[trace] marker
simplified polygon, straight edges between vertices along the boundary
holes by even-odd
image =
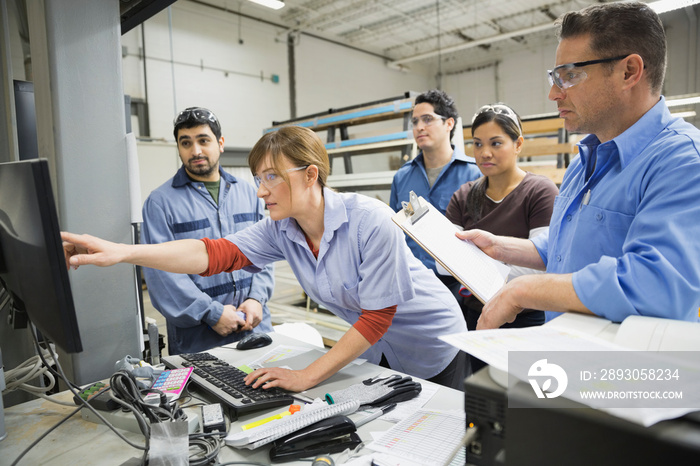
[[[241,430],[248,430],[259,426],[274,420],[281,419],[286,416],[294,413],[300,411],[301,407],[298,405],[291,405],[287,411],[281,412],[260,420],[242,426]]]
[[[392,410],[396,407],[396,402],[388,405],[381,408],[375,412],[355,422],[354,423],[357,428],[375,419]]]

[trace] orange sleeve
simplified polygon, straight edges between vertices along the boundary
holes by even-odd
[[[200,241],[204,242],[209,258],[209,264],[207,270],[199,275],[204,276],[208,276],[223,272],[229,272],[240,269],[253,264],[240,250],[235,244],[223,238],[215,239],[204,238]]]
[[[397,308],[397,304],[383,309],[375,310],[368,310],[362,309],[362,313],[359,319],[353,326],[364,337],[373,345],[384,335],[390,326]]]

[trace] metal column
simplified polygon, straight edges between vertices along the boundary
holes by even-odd
[[[55,181],[60,225],[63,229],[80,233],[90,233],[113,241],[132,243],[129,208],[125,113],[122,80],[119,2],[84,0],[37,0],[27,2],[35,91],[39,153],[49,159]],[[84,267],[70,273],[84,351],[74,355],[61,355],[61,361],[75,383],[82,384],[104,378],[112,374],[114,362],[128,354],[139,356],[141,331],[137,309],[137,293],[133,266],[119,265],[108,268]]]

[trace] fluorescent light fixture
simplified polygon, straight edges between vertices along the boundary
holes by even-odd
[[[680,96],[676,98],[669,99],[665,100],[668,107],[672,107],[688,105],[700,104],[700,95],[690,95],[686,96]]]
[[[693,118],[696,116],[696,112],[694,111],[688,111],[684,112],[672,113],[672,116],[683,118]]]
[[[283,8],[285,5],[283,1],[279,0],[248,0],[250,1],[257,4],[276,10]]]
[[[700,0],[662,0],[648,3],[648,6],[658,14],[659,14],[693,5],[700,3]]]

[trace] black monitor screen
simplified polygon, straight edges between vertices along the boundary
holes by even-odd
[[[13,298],[15,308],[28,314],[29,318],[44,336],[68,353],[82,352],[82,347],[68,275],[65,262],[47,161],[42,159],[16,162],[0,163],[0,285],[4,286]]]

